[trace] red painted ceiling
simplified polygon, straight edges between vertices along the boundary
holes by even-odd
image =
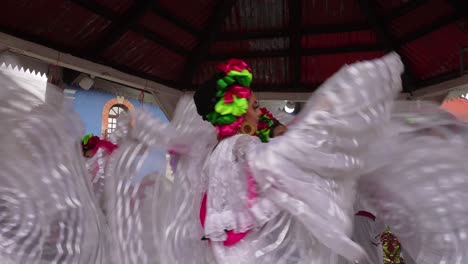
[[[311,91],[343,65],[356,61],[378,57],[390,50],[396,50],[402,57],[406,66],[405,85],[407,90],[416,89],[427,84],[454,77],[459,70],[461,49],[468,46],[468,2],[464,0],[348,0],[237,0],[161,0],[157,1],[107,0],[4,0],[0,12],[0,31],[27,40],[113,67],[125,72],[162,83],[180,89],[194,89],[211,75],[220,61],[233,57],[243,58],[250,63],[254,71],[254,88],[263,91]]]

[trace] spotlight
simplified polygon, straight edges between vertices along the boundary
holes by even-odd
[[[291,114],[295,111],[296,105],[294,102],[287,101],[285,106],[284,107],[284,111],[287,113]]]
[[[87,90],[88,90],[93,86],[94,82],[91,75],[91,77],[86,77],[88,76],[84,77],[79,81],[79,85],[82,89]]]

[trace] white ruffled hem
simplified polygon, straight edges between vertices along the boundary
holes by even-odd
[[[251,208],[242,212],[234,212],[230,210],[220,212],[210,213],[206,215],[205,236],[213,241],[222,241],[226,240],[226,235],[225,230],[233,230],[237,233],[242,233],[254,229],[262,227],[267,222],[274,218],[280,213],[280,209],[269,199],[264,197],[258,199]]]

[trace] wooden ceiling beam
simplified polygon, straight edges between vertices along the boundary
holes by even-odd
[[[405,36],[399,40],[401,46],[408,43],[427,35],[443,27],[455,22],[461,18],[468,17],[468,2],[460,0],[446,0],[452,6],[454,10],[454,14],[449,15],[441,18],[429,25],[413,32]]]
[[[400,45],[404,45],[405,44],[413,41],[429,34],[441,28],[457,21],[457,20],[461,18],[457,15],[451,15],[444,17],[427,26],[413,32],[405,36],[399,40]]]
[[[358,0],[360,7],[364,14],[368,19],[373,28],[374,32],[376,33],[377,37],[383,44],[385,50],[388,51],[397,50],[398,46],[393,39],[392,35],[391,35],[386,26],[384,21],[378,16],[375,4],[372,0]]]
[[[147,29],[143,27],[137,27],[131,30],[136,33],[137,33],[159,45],[181,56],[188,56],[190,53],[187,49],[177,44],[172,43],[158,35],[158,34]]]
[[[353,23],[355,24],[341,25],[329,25],[317,26],[309,27],[305,28],[301,26],[299,30],[301,35],[308,35],[329,34],[338,33],[359,31],[364,30],[369,30],[370,26],[366,23]],[[218,40],[222,41],[237,40],[250,40],[261,39],[280,38],[284,37],[285,38],[289,37],[290,33],[285,31],[271,31],[267,32],[227,32],[219,34]]]
[[[88,48],[87,53],[89,57],[98,57],[108,48],[114,44],[127,32],[134,26],[138,23],[141,18],[146,14],[148,10],[157,0],[141,0],[135,2],[127,11],[116,19],[112,21],[110,27],[106,31],[98,40],[95,44]]]
[[[368,30],[372,27],[367,23],[357,22],[359,23],[352,23],[344,25],[324,25],[308,27],[301,27],[300,31],[302,35],[308,35],[329,34],[350,32]],[[285,38],[289,37],[289,32],[283,31],[270,31],[268,32],[226,32],[220,34],[218,40],[222,41],[239,40],[237,41],[247,40],[281,38]],[[386,20],[391,20],[407,14],[414,10],[423,4],[428,2],[425,0],[412,0],[402,5],[391,12]]]
[[[156,33],[144,28],[136,23],[128,25],[130,26],[125,30],[134,32],[141,35],[146,38],[163,47],[171,51],[180,55],[185,56],[188,54],[188,51],[184,48],[167,40],[160,36]],[[108,20],[112,23],[119,20],[126,21],[125,16],[119,16],[115,14],[109,10],[97,4],[93,1],[87,0],[72,0],[72,2]],[[118,34],[113,33],[117,36]],[[84,55],[89,55],[88,53]]]
[[[290,83],[278,84],[273,84],[257,83],[253,81],[250,88],[257,93],[278,93],[276,92],[285,93],[310,93],[316,90],[321,84],[304,83],[300,83],[300,85],[294,88],[292,87]],[[200,86],[194,85],[196,86],[191,86],[190,91],[195,91]],[[258,97],[262,100],[266,100],[264,97]],[[307,100],[308,97],[303,97],[303,100]],[[301,101],[296,98],[293,99],[296,101]],[[281,100],[280,98],[276,100]],[[272,100],[274,99],[269,99]]]
[[[166,20],[172,24],[185,31],[197,37],[200,33],[200,31],[191,24],[182,19],[177,18],[176,16],[172,14],[167,10],[160,5],[156,4],[151,11],[155,14]]]
[[[300,29],[302,21],[301,16],[302,18],[302,0],[290,0],[289,3],[289,19],[290,17],[289,26],[290,52],[291,53],[290,62],[290,70],[289,74],[292,79],[292,89],[296,89],[300,86],[301,78],[301,56],[300,52],[301,48],[301,34]]]
[[[261,52],[253,52],[249,51],[241,52],[235,52],[219,54],[212,54],[208,56],[207,60],[214,61],[223,60],[234,57],[243,59],[250,58],[273,58],[278,57],[301,56],[328,55],[329,54],[352,53],[358,52],[377,51],[381,51],[384,49],[378,45],[373,44],[371,45],[367,45],[345,46],[341,47],[321,48],[303,48],[298,51],[297,50],[293,51],[299,54],[293,54],[290,49],[285,49],[269,51]]]
[[[449,3],[453,8],[457,14],[457,16],[462,17],[468,18],[468,2],[465,0],[464,1],[460,0],[448,0]]]
[[[215,40],[218,34],[222,27],[223,23],[230,12],[232,8],[236,2],[236,0],[226,0],[222,1],[217,1],[216,5],[205,29],[198,37],[199,41],[198,45],[194,49],[188,59],[185,70],[183,75],[185,80],[190,84],[191,84],[196,71],[200,65],[206,58],[209,53],[209,49],[212,44]]]
[[[61,54],[70,54],[75,60],[75,56],[93,63],[106,66],[115,69],[124,73],[155,82],[166,86],[171,87],[178,89],[182,89],[182,85],[176,81],[163,79],[156,76],[151,75],[141,72],[136,71],[126,66],[122,65],[118,65],[112,62],[105,60],[88,57],[84,56],[82,52],[51,41],[43,39],[35,35],[29,34],[22,32],[15,31],[8,28],[0,27],[0,35],[9,34],[8,39],[13,37],[18,38],[17,42],[22,43],[26,41],[41,46],[47,47],[53,49],[57,51]],[[72,67],[65,65],[59,65],[61,66],[79,71],[86,72],[82,68],[76,69]],[[45,59],[39,57],[37,58],[49,62],[49,58]]]
[[[359,0],[358,2],[362,11],[368,19],[372,26],[378,38],[383,44],[384,49],[389,52],[390,51],[398,51],[400,48],[399,44],[396,42],[394,38],[388,30],[384,20],[379,16],[377,12],[377,8],[375,5],[375,1],[371,0]],[[410,92],[414,89],[416,81],[416,77],[415,76],[409,67],[405,67],[405,71],[402,76],[403,84],[403,90],[406,92]],[[405,62],[404,57],[401,61]]]
[[[412,1],[408,1],[397,8],[391,11],[387,19],[388,20],[392,20],[405,15],[413,11],[425,3],[429,2],[426,0],[410,0]]]
[[[165,93],[178,95],[182,92],[173,89],[172,81],[160,79],[154,76],[146,75],[128,69],[122,66],[116,66],[109,63],[102,64],[94,61],[78,57],[58,49],[52,44],[36,39],[34,41],[5,34],[0,32],[0,44],[9,47],[11,52],[22,54],[52,64],[56,65],[76,71],[85,73],[100,78],[120,83],[134,88],[155,91],[159,93]]]
[[[90,0],[70,0],[77,5],[98,15],[112,22],[113,21],[117,19],[118,19],[118,15],[113,12],[110,10],[98,4],[94,1]]]
[[[321,84],[302,83],[302,82],[297,85],[298,86],[293,86],[290,84],[261,84],[253,82],[251,86],[251,89],[258,93],[258,92],[262,93],[263,92],[278,92],[299,93],[310,93],[315,91],[320,85]],[[308,98],[303,98],[306,99]]]
[[[453,70],[433,77],[428,79],[419,81],[418,83],[418,87],[419,89],[439,84],[447,81],[454,80],[460,77],[460,73],[458,69]]]

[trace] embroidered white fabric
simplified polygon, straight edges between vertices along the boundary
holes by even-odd
[[[391,131],[398,136],[387,137],[373,146],[369,153],[369,161],[372,165],[371,171],[362,176],[359,182],[360,193],[376,210],[378,215],[384,222],[392,227],[392,231],[401,242],[403,247],[417,263],[468,263],[468,236],[468,208],[464,203],[468,198],[468,182],[467,177],[468,165],[465,158],[468,153],[466,142],[467,126],[441,110],[434,104],[400,102],[392,120],[394,129]]]
[[[366,257],[364,251],[349,238],[352,226],[353,205],[355,194],[355,183],[367,165],[365,158],[370,145],[377,141],[384,134],[383,129],[388,123],[394,97],[401,89],[400,75],[403,69],[401,62],[396,54],[391,54],[377,60],[364,62],[344,67],[324,84],[309,100],[305,108],[305,112],[300,114],[300,122],[295,123],[283,137],[273,139],[270,143],[257,146],[249,151],[249,164],[253,171],[257,182],[263,187],[263,192],[268,193],[273,189],[277,206],[293,215],[306,226],[311,235],[334,252],[343,256],[350,261],[364,261]]]
[[[107,232],[101,212],[97,207],[90,186],[86,181],[90,179],[81,151],[80,140],[83,130],[79,119],[58,104],[41,104],[31,109],[31,102],[41,101],[35,95],[13,80],[0,73],[0,157],[0,209],[0,263],[99,263],[108,258],[106,254],[107,240]],[[62,95],[56,91],[54,87],[48,87],[48,94],[53,98],[58,98]]]
[[[192,99],[184,98],[178,106],[178,116],[172,125],[152,119],[149,114],[140,113],[120,123],[125,125],[115,133],[119,148],[111,155],[105,168],[105,205],[107,216],[103,217],[85,180],[89,178],[79,144],[82,130],[75,115],[47,104],[33,111],[23,106],[34,97],[20,86],[0,74],[0,121],[1,125],[0,136],[0,199],[2,211],[0,215],[0,255],[2,263],[168,263],[172,264],[251,263],[267,264],[337,263],[340,254],[350,261],[366,262],[365,251],[349,238],[352,228],[353,205],[356,188],[392,228],[417,263],[467,263],[467,235],[468,209],[463,203],[467,198],[468,182],[466,158],[465,128],[451,118],[451,125],[442,125],[449,117],[433,112],[418,112],[418,108],[401,113],[392,109],[393,99],[401,88],[402,65],[396,53],[379,59],[345,66],[319,89],[285,135],[262,145],[257,139],[246,136],[236,136],[221,142],[215,150],[216,139],[213,127],[196,115]],[[157,148],[174,151],[177,155],[174,183],[167,182],[156,170],[147,177],[158,182],[147,195],[139,196],[143,184],[136,180],[144,165],[153,162],[147,154]],[[258,186],[259,204],[251,208],[246,207],[246,165],[252,173]],[[253,228],[243,240],[231,247],[222,246],[224,228],[240,231]],[[208,191],[207,230],[202,229],[199,219],[199,211],[203,194]],[[201,241],[205,233],[215,241]],[[413,125],[426,122],[425,126]]]
[[[91,188],[94,192],[95,198],[100,208],[105,212],[104,204],[105,168],[106,162],[109,157],[109,155],[104,149],[100,148],[93,157],[86,160],[86,166],[91,178],[86,180],[86,182],[91,183]]]
[[[250,209],[247,194],[248,187],[247,180],[248,170],[245,151],[251,145],[261,144],[259,139],[256,137],[237,135],[220,142],[207,161],[204,167],[203,172],[206,176],[208,180],[207,199],[207,211],[205,227],[205,236],[215,241],[223,241],[226,239],[225,230],[233,230],[236,232],[244,232],[251,229],[262,227],[265,222],[270,220],[278,214],[279,210],[273,202],[262,196],[258,197]]]

